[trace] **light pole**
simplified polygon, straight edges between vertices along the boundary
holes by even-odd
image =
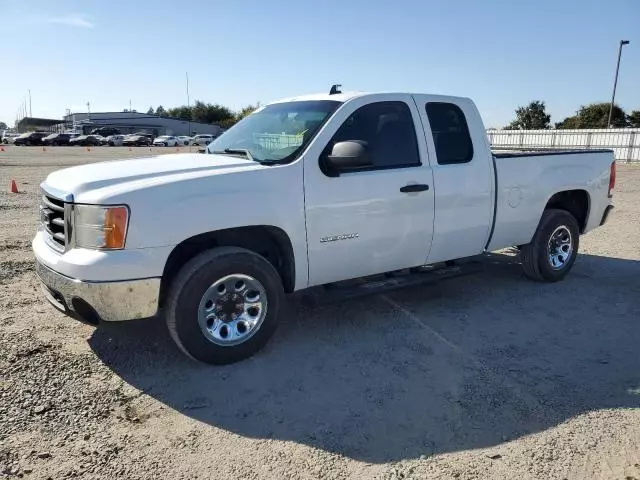
[[[189,85],[189,81],[188,72],[185,72],[186,82],[186,88],[187,104],[189,113],[188,130],[188,134],[186,134],[190,137],[192,136],[191,127],[191,111],[190,106]],[[191,142],[189,142],[189,152],[191,152]]]
[[[622,47],[630,43],[630,41],[626,40],[621,40],[620,42],[617,63],[615,76],[612,96],[607,125],[607,129],[612,127],[611,123],[615,97],[616,90],[620,63]]]

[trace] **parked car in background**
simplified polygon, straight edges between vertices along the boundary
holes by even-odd
[[[171,147],[179,145],[178,139],[174,136],[165,135],[161,136],[160,136],[153,140],[153,145],[156,146],[162,146]]]
[[[71,138],[72,138],[72,134],[66,133],[54,133],[43,138],[42,141],[43,145],[59,146],[64,145],[68,145]]]
[[[145,136],[146,137],[151,141],[149,142],[153,142],[155,135],[151,133],[140,131],[142,132],[135,132],[131,135]]]
[[[111,127],[101,127],[99,128],[93,129],[90,133],[90,134],[95,135],[99,135],[105,137],[107,137],[111,135],[116,135],[122,133],[118,129]]]
[[[42,145],[42,141],[44,137],[48,136],[51,132],[29,132],[21,135],[15,138],[14,143],[16,145],[26,146],[37,145]]]
[[[200,135],[195,135],[193,138],[193,143],[191,144],[198,146],[202,145],[206,146],[214,140],[214,136],[209,134],[198,134]]]
[[[177,138],[180,145],[187,146],[191,144],[193,140],[191,137],[187,136],[178,136]]]
[[[20,134],[18,133],[6,133],[6,131],[3,135],[0,143],[7,144],[13,144],[16,138],[20,136]]]
[[[74,138],[70,139],[69,144],[71,146],[100,146],[102,137],[98,135],[81,135]]]
[[[129,135],[124,138],[123,143],[124,146],[150,146],[152,142],[147,136],[143,135],[137,135]]]
[[[125,135],[119,134],[115,135],[111,135],[106,138],[107,142],[107,145],[112,146],[122,146],[125,138]]]

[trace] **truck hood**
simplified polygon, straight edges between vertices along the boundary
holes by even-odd
[[[184,153],[186,154],[172,154],[116,161],[101,162],[64,169],[51,173],[43,183],[42,188],[52,194],[71,194],[75,203],[94,203],[128,192],[162,184],[241,171],[268,168],[247,159],[240,157],[221,155]]]

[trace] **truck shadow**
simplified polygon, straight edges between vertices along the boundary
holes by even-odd
[[[581,254],[569,278],[557,284],[538,284],[524,279],[514,256],[494,254],[487,257],[485,273],[311,310],[295,301],[270,345],[252,359],[225,367],[202,366],[185,358],[172,343],[162,322],[154,320],[99,327],[88,342],[97,355],[127,382],[184,415],[246,437],[294,441],[362,461],[379,463],[447,452],[493,446],[518,437],[547,429],[582,413],[604,408],[640,407],[640,357],[636,346],[640,335],[640,262]]]

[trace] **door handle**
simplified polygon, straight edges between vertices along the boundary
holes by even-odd
[[[410,193],[426,191],[430,188],[427,184],[410,184],[412,185],[407,185],[400,188],[400,192],[406,193]]]

